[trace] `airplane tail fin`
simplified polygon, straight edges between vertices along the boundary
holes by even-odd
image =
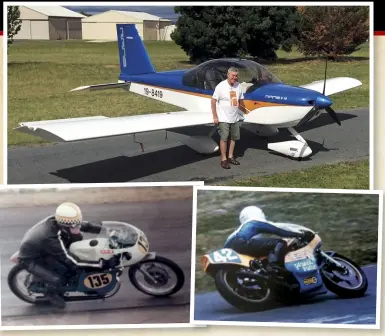
[[[120,79],[124,80],[124,75],[133,75],[150,73],[154,73],[156,72],[154,67],[145,48],[144,44],[134,24],[117,24],[117,37],[119,50],[120,64],[121,73],[120,75]]]

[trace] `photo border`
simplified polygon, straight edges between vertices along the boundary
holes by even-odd
[[[47,190],[56,189],[58,193],[62,190],[81,189],[88,189],[121,188],[140,188],[163,187],[192,187],[192,200],[194,196],[194,187],[205,185],[203,181],[193,181],[191,182],[151,182],[113,183],[96,183],[84,184],[80,183],[68,184],[36,184],[24,185],[20,184],[10,185],[0,185],[0,196],[2,191],[23,190],[36,190],[36,192]],[[18,326],[4,326],[2,322],[2,303],[0,299],[0,331],[17,331],[21,330],[25,331],[44,330],[82,330],[87,329],[91,330],[116,329],[140,329],[169,328],[186,328],[203,327],[206,325],[201,325],[197,326],[191,323],[191,321],[183,323],[171,323],[115,324],[104,324],[96,325],[90,324],[68,325],[46,325],[36,326],[32,325]],[[191,254],[190,263],[192,263],[193,257],[192,249],[193,245],[191,243]],[[191,280],[193,275],[191,266],[190,269],[190,274]],[[190,302],[189,308],[191,316],[191,300]],[[120,309],[128,311],[133,308]],[[193,232],[194,227],[192,224],[191,231]],[[190,287],[190,299],[191,297],[191,285]],[[193,219],[193,210],[192,212],[192,221]],[[1,271],[1,264],[0,266],[0,273]]]
[[[330,1],[305,1],[300,3],[292,1],[285,2],[283,1],[272,2],[266,1],[259,2],[255,1],[238,1],[237,6],[268,6],[272,5],[277,6],[296,6],[300,5],[305,6],[369,6],[370,11],[369,16],[370,25],[369,32],[369,122],[370,126],[369,131],[369,190],[374,189],[374,128],[374,1],[364,1],[356,2],[348,1],[344,2]],[[8,98],[7,94],[8,92],[8,71],[8,58],[6,38],[3,38],[3,183],[8,185]],[[107,4],[110,6],[177,6],[182,4],[179,2],[171,1],[146,1],[120,2],[112,1]],[[31,2],[21,1],[3,1],[3,7],[4,37],[7,33],[7,25],[4,23],[7,22],[6,7],[13,5],[30,5],[35,6],[44,4],[44,2],[38,1]],[[206,4],[212,6],[233,6],[235,2],[227,2],[213,3],[205,1],[188,1],[182,3],[185,6],[192,6],[196,5],[201,6]],[[56,1],[49,3],[52,5],[65,6],[69,5],[74,6],[91,5],[87,2]],[[106,4],[105,2],[96,1],[91,4],[93,6],[98,6]]]
[[[382,282],[381,284],[383,246],[382,242],[383,238],[383,214],[384,190],[352,189],[329,189],[307,188],[279,188],[257,187],[238,187],[216,186],[204,186],[193,186],[194,194],[193,198],[194,210],[193,228],[194,232],[194,248],[192,252],[193,260],[191,265],[193,269],[192,272],[193,276],[191,282],[192,288],[191,288],[190,311],[190,322],[195,325],[216,326],[260,327],[279,327],[302,328],[318,328],[322,329],[329,328],[335,329],[380,330],[381,324],[381,304]],[[326,194],[330,193],[337,194],[347,194],[378,195],[378,218],[377,263],[377,280],[376,297],[376,323],[372,325],[358,324],[308,323],[264,322],[245,322],[227,321],[205,320],[195,320],[195,283],[196,261],[196,243],[197,221],[197,199],[199,190],[205,191],[209,190],[224,191],[267,192],[290,193],[301,193]]]

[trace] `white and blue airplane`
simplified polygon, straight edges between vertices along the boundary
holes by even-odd
[[[179,141],[200,153],[207,154],[216,152],[219,148],[218,143],[212,137],[215,131],[211,109],[211,99],[215,86],[226,77],[228,68],[233,67],[239,69],[239,79],[244,91],[244,99],[240,101],[240,112],[243,127],[263,137],[270,137],[279,133],[279,129],[287,129],[296,139],[280,142],[271,142],[266,146],[271,150],[295,158],[308,157],[312,152],[305,139],[295,131],[295,127],[311,121],[320,116],[324,109],[336,123],[341,124],[335,111],[331,108],[332,102],[328,96],[363,85],[359,80],[347,77],[339,77],[328,79],[320,80],[299,87],[285,84],[265,67],[256,62],[245,59],[225,58],[210,60],[189,69],[157,72],[150,59],[142,40],[133,24],[117,24],[117,32],[121,73],[117,82],[77,87],[71,91],[114,89],[118,88],[179,107],[184,111],[161,113],[150,113],[142,115],[114,117],[99,116],[25,122],[21,122],[16,129],[21,132],[38,136],[46,140],[58,142],[67,142],[100,138],[149,132],[163,130],[169,133],[178,128],[194,127],[204,125],[213,125],[207,135],[202,136],[183,134],[179,129],[177,133]]]

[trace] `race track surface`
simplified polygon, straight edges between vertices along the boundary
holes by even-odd
[[[139,144],[135,143],[132,135],[125,136],[44,146],[12,148],[8,149],[8,184],[72,183],[107,183],[135,181],[145,182],[190,181],[198,180],[210,185],[236,179],[291,171],[327,163],[331,164],[343,161],[353,161],[369,158],[370,149],[369,126],[369,108],[337,112],[343,126],[339,126],[325,113],[309,124],[296,130],[307,140],[313,152],[311,157],[298,161],[267,150],[267,141],[246,130],[242,129],[241,138],[235,150],[241,164],[227,171],[220,167],[220,157],[218,152],[212,155],[201,155],[177,141],[170,135],[165,140],[165,132],[157,132],[139,135],[137,139],[143,141],[145,153],[141,152]],[[210,127],[198,127],[190,130],[196,135],[207,135],[211,129]],[[283,130],[279,136],[270,138],[272,142],[290,140],[289,133]]]
[[[10,256],[19,248],[19,244],[25,232],[39,220],[54,212],[55,207],[14,208],[0,209],[2,223],[0,227],[1,245],[1,290],[2,296],[1,309],[3,326],[44,325],[69,324],[73,325],[86,324],[126,324],[149,323],[189,323],[191,261],[192,207],[191,199],[184,201],[169,201],[96,205],[80,205],[83,211],[85,219],[90,221],[113,220],[129,222],[137,226],[147,234],[151,250],[171,259],[180,265],[185,273],[186,282],[181,291],[166,299],[154,298],[137,291],[128,281],[127,269],[122,276],[122,285],[119,292],[114,296],[104,301],[76,302],[69,302],[64,310],[46,306],[37,308],[20,300],[11,293],[7,284],[7,275],[13,265],[9,260]]]
[[[260,322],[287,323],[340,324],[376,324],[376,298],[377,268],[376,264],[363,268],[368,277],[369,284],[366,296],[355,299],[340,299],[334,294],[330,292],[326,294],[313,299],[306,303],[285,307],[281,306],[277,308],[258,312],[244,313],[238,310],[229,304],[216,292],[195,295],[194,319],[202,321]]]

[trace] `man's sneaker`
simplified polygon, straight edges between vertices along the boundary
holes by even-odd
[[[66,307],[66,303],[63,297],[58,294],[54,292],[49,292],[51,293],[47,293],[46,297],[50,303],[54,306],[62,309]]]

